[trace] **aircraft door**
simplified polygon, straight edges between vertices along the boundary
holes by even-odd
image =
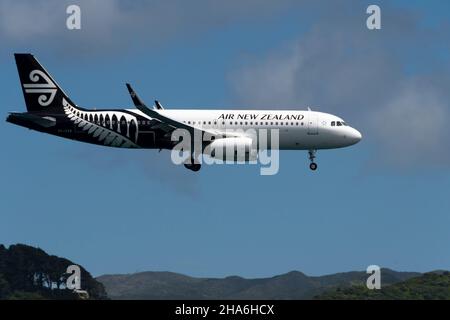
[[[308,114],[308,135],[317,135],[318,133],[318,116],[315,112],[309,111]]]

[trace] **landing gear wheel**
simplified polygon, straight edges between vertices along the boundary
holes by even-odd
[[[308,150],[308,157],[311,162],[309,167],[310,167],[311,170],[314,171],[317,169],[317,165],[314,161],[314,160],[316,157],[316,150],[312,149],[310,150]]]

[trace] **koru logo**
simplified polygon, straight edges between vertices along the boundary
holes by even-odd
[[[45,107],[50,105],[53,101],[55,97],[57,91],[57,87],[45,73],[39,70],[32,70],[29,75],[30,80],[35,83],[22,84],[26,93],[43,93],[38,98],[38,102],[41,106]],[[46,83],[37,83],[40,81],[42,82],[42,79]]]

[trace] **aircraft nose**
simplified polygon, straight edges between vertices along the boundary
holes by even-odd
[[[352,127],[348,136],[349,140],[354,144],[358,143],[362,138],[362,134],[357,130],[353,128]]]

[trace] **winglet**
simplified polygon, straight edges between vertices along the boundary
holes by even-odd
[[[155,100],[155,105],[156,109],[161,110],[165,109],[163,107],[158,100]]]
[[[129,83],[126,83],[126,85],[130,95],[133,102],[136,107],[141,106],[146,106],[144,102],[139,98],[135,91],[134,91]]]

